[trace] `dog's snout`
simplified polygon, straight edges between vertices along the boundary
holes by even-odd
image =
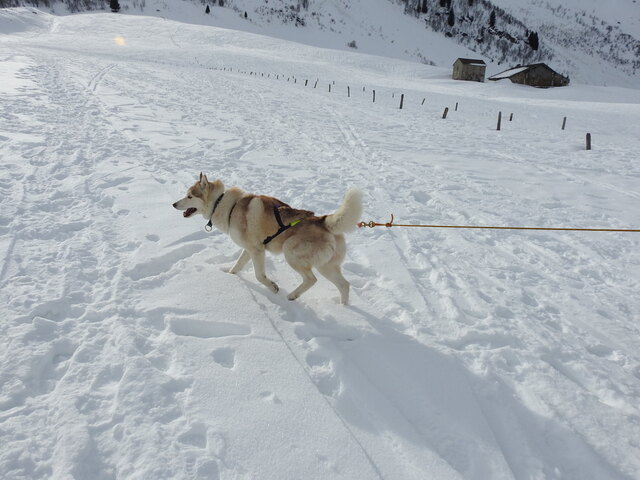
[[[178,202],[176,202],[172,204],[173,207],[177,209],[178,208],[177,205]]]

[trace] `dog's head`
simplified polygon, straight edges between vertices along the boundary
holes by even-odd
[[[197,213],[202,214],[205,218],[212,213],[214,201],[218,197],[224,192],[224,186],[220,180],[209,182],[206,176],[200,173],[200,178],[187,191],[186,196],[173,204],[174,208],[183,211],[183,217],[188,218]]]

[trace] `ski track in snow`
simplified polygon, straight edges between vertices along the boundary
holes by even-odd
[[[357,56],[272,41],[250,49],[257,36],[126,16],[86,15],[53,19],[30,31],[0,39],[0,59],[15,65],[8,90],[1,90],[0,173],[0,300],[6,305],[0,324],[0,477],[5,478],[466,478],[637,478],[640,467],[639,243],[634,236],[619,234],[529,233],[381,228],[350,233],[345,271],[352,286],[352,306],[339,306],[333,286],[322,280],[295,303],[255,282],[250,266],[236,277],[224,273],[239,251],[223,234],[201,232],[205,220],[186,221],[170,207],[202,171],[250,191],[268,194],[319,213],[334,211],[348,186],[359,185],[365,192],[365,220],[385,221],[393,211],[397,222],[518,225],[638,226],[638,138],[631,135],[640,120],[639,97],[634,91],[615,90],[636,97],[626,110],[596,99],[592,113],[584,103],[511,86],[481,85],[475,98],[460,83],[441,80],[417,82],[413,76],[431,67]],[[267,270],[286,292],[300,281],[279,257],[268,257]],[[497,109],[515,111],[515,119],[494,132]],[[596,128],[594,152],[581,151],[582,132]],[[607,96],[602,90],[576,86],[574,96]],[[458,101],[461,108],[442,121],[442,110]],[[555,125],[565,114],[571,118],[567,132]],[[404,110],[397,109],[399,92],[406,93]],[[112,42],[116,33],[126,39],[126,48]]]

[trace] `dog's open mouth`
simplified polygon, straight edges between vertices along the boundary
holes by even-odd
[[[183,212],[183,217],[186,218],[187,218],[194,214],[197,210],[196,208],[190,207]]]

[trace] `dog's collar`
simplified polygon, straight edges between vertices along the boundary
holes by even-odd
[[[224,191],[217,199],[214,204],[212,212],[210,216],[209,222],[207,224],[204,228],[208,232],[212,231],[212,226],[213,226],[212,222],[212,218],[218,206],[224,195]]]

